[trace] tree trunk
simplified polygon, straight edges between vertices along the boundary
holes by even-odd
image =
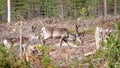
[[[116,0],[114,0],[114,15],[118,14],[117,13],[116,4]]]
[[[10,9],[11,11],[10,2],[11,4],[10,0],[7,1],[8,5],[8,23],[12,22],[11,21],[11,14]]]
[[[60,18],[62,18],[63,20],[64,16],[64,9],[63,0],[60,0],[61,4],[60,2],[61,10],[61,14]]]
[[[107,2],[108,1],[104,0],[104,19],[106,19],[107,13]]]
[[[74,7],[74,13],[75,21],[77,19],[77,15],[76,6],[75,0],[74,1],[73,5]]]
[[[20,60],[22,57],[22,20],[20,23]]]

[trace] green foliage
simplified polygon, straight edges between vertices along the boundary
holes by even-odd
[[[1,44],[0,47],[0,67],[7,68],[11,67],[10,66],[9,61],[6,59],[8,55],[9,54],[5,51],[7,50],[3,48]]]
[[[42,65],[46,68],[50,68],[48,67],[52,68],[50,67],[54,68],[55,66],[51,64],[51,59],[48,54],[50,52],[51,48],[48,46],[37,46],[37,47],[40,51],[41,52],[42,52],[41,61],[41,65]]]
[[[119,63],[120,65],[120,51],[119,53],[120,47],[120,40],[118,40],[119,36],[118,38],[118,34],[113,34],[109,37],[111,38],[108,38],[107,43],[106,42],[107,49],[106,49],[108,53],[107,54],[110,68],[111,67],[112,68],[117,68],[115,67],[119,68],[120,67]]]
[[[51,60],[49,56],[47,55],[49,54],[44,54],[42,57],[42,64],[43,64],[45,68],[48,67],[49,67]]]
[[[3,68],[16,68],[20,67],[24,68],[28,68],[28,64],[29,65],[24,59],[20,59],[16,57],[18,56],[14,55],[15,53],[15,51],[13,50],[11,50],[8,52],[7,48],[2,47],[2,45],[0,45],[0,67]]]
[[[80,12],[82,16],[85,16],[87,10],[85,9],[87,8],[82,8]]]
[[[76,19],[78,17],[85,17],[83,18],[90,17],[88,18],[94,17],[101,14],[102,16],[103,14],[103,9],[104,5],[103,7],[104,1],[102,0],[11,0],[11,10],[12,16],[11,16],[13,21],[20,20],[20,16],[26,19],[31,19],[35,17],[41,16],[44,17],[48,17],[52,18],[61,17],[62,13],[63,15],[63,17],[67,18]],[[0,17],[1,17],[0,19],[2,19],[2,17],[6,19],[7,21],[6,17],[7,19],[7,10],[6,12],[7,6],[7,0],[1,0],[0,3]],[[108,13],[113,14],[114,14],[114,7],[113,3],[114,5],[114,0],[107,0],[108,12]],[[120,6],[118,5],[117,5],[117,13],[119,13],[120,9],[119,11]],[[120,3],[120,1],[118,0],[117,0],[117,4],[118,4]]]
[[[120,22],[117,23],[118,27],[117,29],[120,30]]]
[[[5,13],[5,8],[4,8],[6,5],[7,1],[5,0],[0,0],[0,15]]]
[[[86,62],[90,64],[90,66],[93,66],[89,68],[93,68],[94,64],[93,64],[95,60],[95,62],[99,62],[100,67],[101,66],[105,66],[102,64],[109,63],[105,65],[108,66],[110,68],[119,68],[120,66],[120,51],[119,53],[120,49],[120,38],[119,40],[120,37],[119,32],[114,32],[116,33],[111,33],[111,34],[107,40],[107,42],[103,42],[102,44],[104,44],[103,48],[100,48],[99,51],[98,49],[94,55],[92,55],[88,56],[85,60],[84,63],[86,63]],[[119,28],[120,28],[119,24],[118,27]]]
[[[17,68],[21,67],[22,68],[30,68],[28,67],[32,66],[32,63],[35,63],[35,61],[39,61],[39,63],[34,64],[34,66],[35,66],[39,65],[44,67],[47,68],[55,68],[55,66],[51,64],[51,59],[48,54],[50,50],[50,47],[48,46],[37,46],[40,51],[40,52],[43,54],[39,56],[37,55],[33,55],[33,58],[30,58],[30,62],[27,62],[26,59],[22,58],[24,59],[19,59],[15,54],[14,56],[15,52],[12,48],[9,52],[8,52],[6,48],[2,47],[2,44],[0,47],[0,67],[5,68]],[[37,59],[38,57],[42,59]]]
[[[5,17],[7,12],[5,6],[6,8],[7,2],[7,0],[0,0],[0,23],[5,21],[7,20],[3,17]]]
[[[59,9],[58,10],[59,6],[56,4],[59,4],[59,1],[57,0],[43,0],[42,7],[42,11],[43,13],[42,14],[46,17],[54,17],[55,15],[58,16],[58,13],[57,13]]]
[[[93,29],[89,29],[84,31],[88,34],[94,34],[94,30]]]

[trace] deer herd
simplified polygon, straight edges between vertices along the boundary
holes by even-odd
[[[64,41],[68,46],[69,47],[70,47],[72,46],[68,43],[71,43],[68,41],[79,41],[82,45],[83,43],[83,38],[82,40],[81,36],[84,36],[85,32],[85,31],[81,33],[79,33],[78,27],[79,29],[80,25],[75,25],[75,32],[76,32],[75,34],[71,34],[68,30],[67,28],[63,28],[57,27],[46,26],[42,24],[43,26],[41,27],[40,34],[40,39],[42,44],[45,45],[46,45],[46,40],[51,39],[54,41],[57,37],[58,38],[61,40],[59,42],[60,48],[63,44]],[[99,46],[99,41],[105,39],[109,36],[112,31],[110,30],[105,29],[107,30],[105,30],[102,28],[97,27],[96,29],[95,36],[96,47],[98,50]],[[12,48],[13,47],[19,46],[20,44],[20,38],[4,38],[2,44],[3,42],[3,44],[7,49],[8,47],[8,50]],[[39,52],[36,50],[36,46],[35,45],[31,45],[30,46],[29,41],[30,43],[29,38],[25,37],[22,37],[22,45],[23,53],[31,51],[33,53],[34,53],[34,51]],[[32,32],[35,33],[37,27],[33,26],[32,25],[31,30]],[[36,34],[34,34],[34,35],[36,36]],[[101,37],[99,36],[102,35]],[[33,37],[32,39],[34,39]],[[37,39],[39,39],[38,37]]]

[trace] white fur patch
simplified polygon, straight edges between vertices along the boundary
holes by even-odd
[[[41,32],[45,31],[45,27],[42,27],[41,30]]]
[[[41,30],[41,36],[43,39],[47,39],[47,38],[51,37],[51,33],[48,33],[52,31],[47,32],[46,29],[46,27],[42,27]]]
[[[3,40],[3,43],[6,48],[10,49],[10,45],[9,45],[7,40],[5,40],[7,39]]]
[[[45,28],[46,27],[42,27],[41,30],[41,36],[44,36]]]
[[[6,45],[8,45],[8,41],[5,39],[4,41],[3,39],[3,44]]]

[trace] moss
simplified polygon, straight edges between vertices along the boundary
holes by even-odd
[[[75,34],[76,33],[75,30],[71,29],[68,29],[68,30],[71,34]]]
[[[94,30],[93,29],[89,29],[84,31],[88,34],[94,34]]]

